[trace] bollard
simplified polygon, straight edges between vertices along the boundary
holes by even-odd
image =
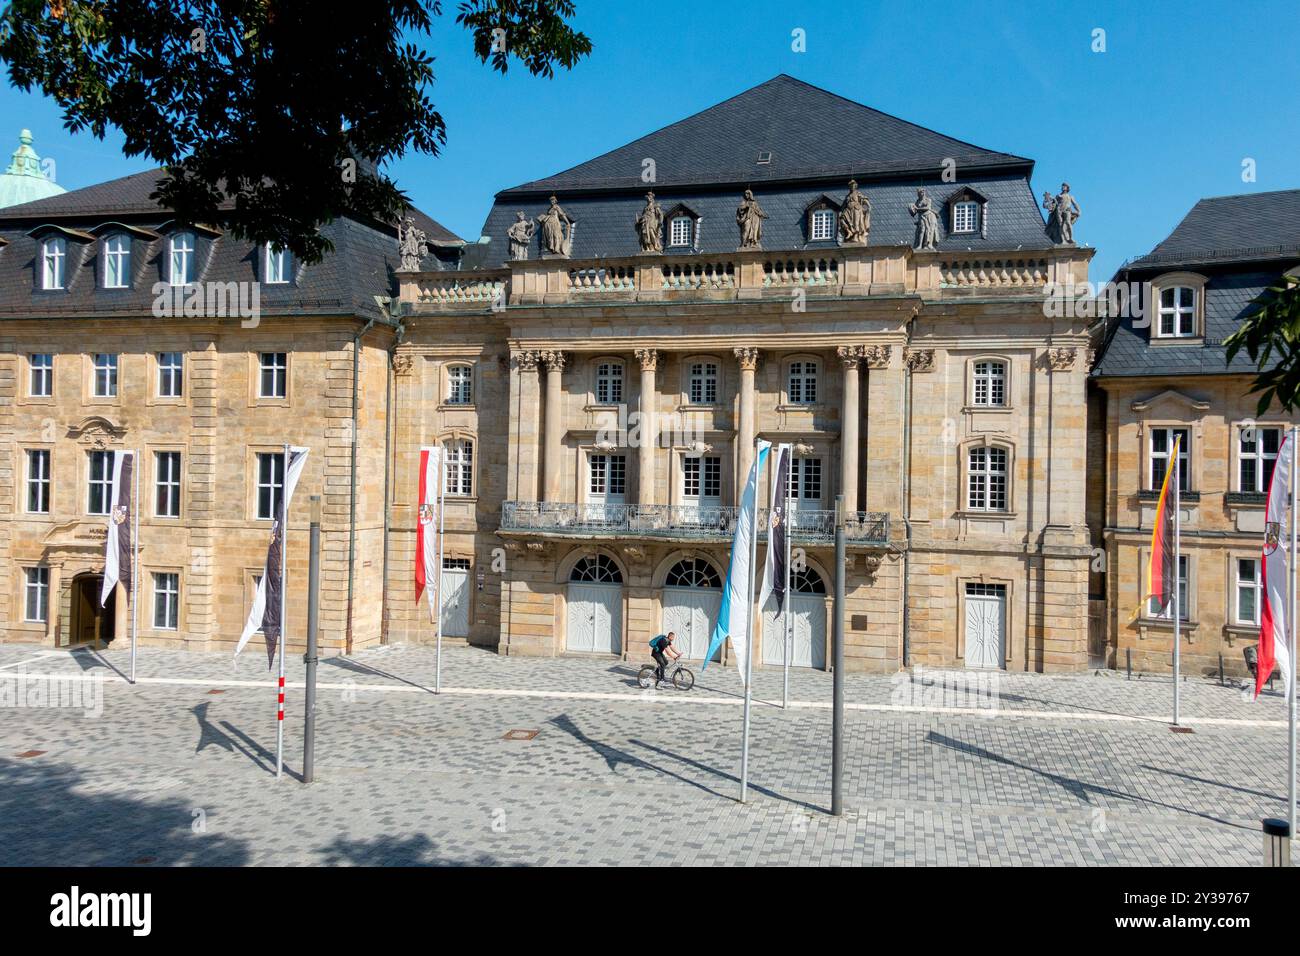
[[[1126,660],[1127,680],[1132,680],[1131,652],[1131,649],[1126,649]]]
[[[1288,821],[1276,818],[1264,818],[1262,822],[1264,860],[1262,864],[1266,867],[1290,867],[1291,828]]]

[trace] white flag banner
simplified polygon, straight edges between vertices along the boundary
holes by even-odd
[[[290,447],[288,458],[284,471],[282,493],[272,528],[266,563],[243,632],[235,650],[237,657],[251,636],[259,630],[263,631],[267,644],[269,664],[273,662],[280,631],[283,602],[283,582],[281,578],[281,567],[285,536],[284,532],[293,494],[309,453],[306,447]]]
[[[1264,585],[1264,596],[1256,664],[1256,697],[1260,692],[1276,667],[1282,674],[1284,689],[1289,691],[1291,677],[1290,668],[1290,606],[1288,602],[1288,585],[1291,559],[1289,552],[1289,514],[1288,501],[1291,491],[1292,434],[1288,429],[1277,455],[1267,498],[1265,518],[1265,541],[1262,558]]]
[[[119,580],[129,593],[132,584],[133,564],[133,475],[136,455],[132,452],[113,452],[112,457],[112,470],[105,556],[105,565],[100,598],[101,608],[105,606]]]
[[[427,591],[431,620],[437,620],[437,590],[442,585],[438,562],[439,528],[441,524],[441,515],[443,472],[442,451],[440,447],[421,448],[420,461],[415,579],[417,603],[422,593]]]

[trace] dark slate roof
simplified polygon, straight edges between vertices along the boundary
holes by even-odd
[[[643,188],[643,160],[655,160],[656,188],[798,180],[821,176],[844,178],[939,169],[946,158],[955,159],[958,169],[981,170],[1011,166],[1032,166],[1031,160],[978,147],[905,121],[783,74],[699,113],[565,171],[515,187],[506,193],[611,188]],[[771,162],[759,165],[759,152],[771,153]]]
[[[39,318],[67,316],[138,316],[151,314],[154,298],[152,286],[162,280],[171,216],[147,198],[160,176],[156,169],[0,211],[0,318]],[[396,294],[397,245],[395,227],[341,218],[322,227],[322,233],[334,244],[334,252],[317,265],[295,264],[292,284],[260,286],[261,310],[266,315],[346,315],[370,318],[382,315],[373,296]],[[100,290],[100,243],[69,240],[67,289],[51,293],[38,289],[37,260],[41,236],[28,234],[46,224],[85,233],[112,222],[161,234],[153,241],[138,235],[132,246],[132,289]],[[198,236],[198,281],[225,282],[256,281],[263,263],[253,243],[201,230]],[[432,236],[450,237],[425,260],[426,268],[453,268],[462,242],[422,212],[411,210],[412,218]]]
[[[1162,267],[1179,264],[1194,264],[1221,261],[1256,261],[1275,258],[1293,258],[1300,253],[1300,190],[1287,190],[1200,199],[1170,235],[1148,254],[1131,262],[1129,268]]]

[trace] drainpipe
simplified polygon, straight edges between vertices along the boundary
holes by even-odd
[[[376,320],[372,318],[354,335],[352,345],[353,358],[350,463],[348,565],[347,603],[347,615],[345,637],[345,654],[352,655],[354,633],[353,622],[355,571],[357,468],[358,422],[359,408],[359,347],[361,339],[375,326]]]

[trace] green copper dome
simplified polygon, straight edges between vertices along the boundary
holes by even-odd
[[[16,205],[50,197],[67,192],[64,188],[45,176],[41,169],[40,158],[31,146],[33,138],[29,129],[23,129],[20,134],[20,146],[12,155],[11,163],[0,177],[0,208]]]

